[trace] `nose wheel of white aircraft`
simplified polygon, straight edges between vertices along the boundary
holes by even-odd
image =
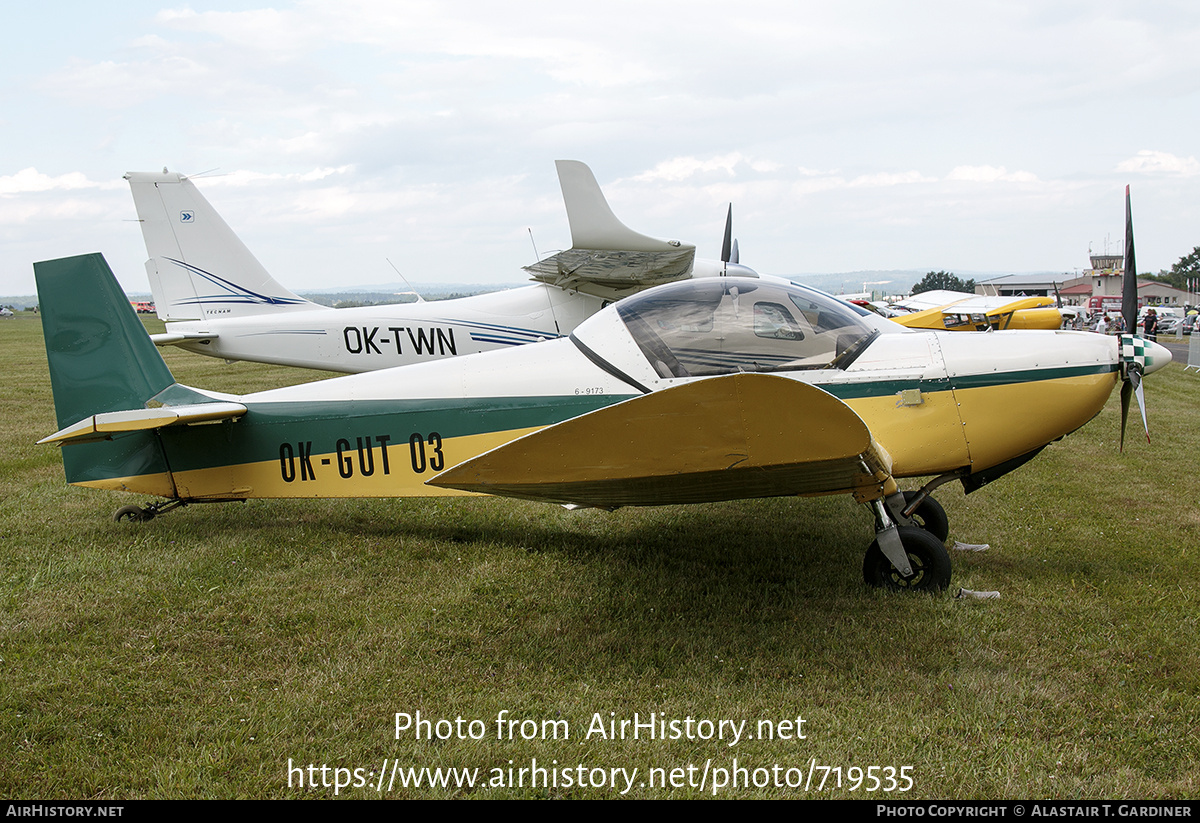
[[[869,585],[899,591],[939,592],[948,587],[951,576],[951,560],[943,542],[938,537],[922,528],[898,526],[896,532],[912,570],[910,575],[903,575],[883,553],[878,538],[872,543],[865,556],[863,566],[864,579]]]

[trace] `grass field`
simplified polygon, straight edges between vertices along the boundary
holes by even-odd
[[[4,381],[0,479],[0,794],[14,798],[328,797],[335,787],[302,788],[298,780],[360,782],[337,791],[344,797],[617,797],[635,768],[631,797],[1200,798],[1200,509],[1197,505],[1199,377],[1174,364],[1146,380],[1153,445],[1135,431],[1121,456],[1116,393],[1101,416],[1023,468],[967,498],[955,484],[940,490],[955,539],[992,546],[983,553],[956,553],[952,594],[936,597],[894,595],[866,588],[860,570],[872,518],[847,497],[773,500],[605,513],[506,500],[270,501],[187,507],[144,524],[112,523],[112,511],[139,498],[65,486],[58,449],[33,443],[56,429],[38,319],[0,321]],[[167,361],[181,383],[237,392],[312,379],[316,373],[218,361],[168,350]],[[385,787],[396,762],[403,768],[478,769],[475,787]],[[668,739],[605,738],[594,723],[635,719],[667,720]],[[396,734],[396,714],[453,722]],[[955,600],[957,588],[1000,591],[999,600]],[[736,744],[720,721],[746,722]],[[788,721],[768,740],[759,721]]]

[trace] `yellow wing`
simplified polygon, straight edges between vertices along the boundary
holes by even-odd
[[[843,402],[816,387],[782,377],[763,374],[736,374],[695,381],[635,398],[543,429],[460,464],[430,480],[430,485],[520,498],[603,507],[678,504],[789,495],[855,492],[863,499],[877,499],[890,475],[891,459],[873,439],[863,420]]]

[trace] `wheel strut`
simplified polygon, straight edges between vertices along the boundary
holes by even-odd
[[[884,555],[892,564],[900,574],[906,577],[912,576],[913,572],[906,552],[900,538],[897,525],[888,512],[883,500],[878,499],[871,501],[876,520],[876,543]]]
[[[951,576],[951,562],[942,540],[930,532],[912,525],[897,525],[882,498],[871,501],[876,521],[876,538],[867,551],[863,566],[864,579],[870,585],[904,591],[923,591],[934,592],[944,590],[949,584]]]

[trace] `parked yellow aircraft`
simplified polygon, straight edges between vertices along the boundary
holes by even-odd
[[[181,504],[262,498],[383,497],[486,493],[579,506],[665,505],[776,496],[849,493],[873,510],[876,536],[862,567],[868,583],[901,589],[940,590],[950,582],[947,516],[928,493],[954,479],[971,492],[1029,460],[1049,443],[1079,428],[1098,412],[1121,379],[1141,399],[1140,376],[1171,361],[1167,349],[1131,335],[1116,337],[1064,331],[1003,332],[971,335],[931,332],[882,333],[847,305],[817,291],[776,279],[721,277],[680,281],[644,291],[601,310],[566,338],[529,346],[361,374],[241,396],[211,393],[176,383],[100,255],[89,255],[35,264],[59,431],[41,441],[61,443],[68,483],[161,496],[165,502],[119,510],[118,519],[144,520]],[[916,492],[901,492],[897,479],[932,477]]]
[[[918,294],[893,306],[903,311],[889,318],[909,328],[958,331],[971,331],[1033,329],[1055,330],[1063,326],[1063,314],[1055,307],[1056,299],[1044,296],[1024,297],[987,297],[945,290],[939,290]]]

